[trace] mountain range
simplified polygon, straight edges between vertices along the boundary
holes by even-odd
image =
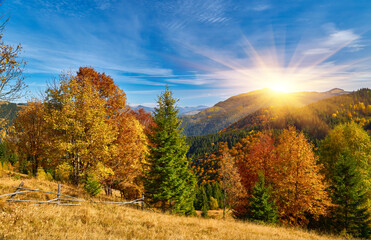
[[[178,107],[179,111],[179,116],[189,116],[194,115],[198,113],[207,108],[209,107],[204,105],[198,105],[200,106],[188,107],[189,106],[183,107]],[[146,111],[149,112],[153,112],[154,110],[154,108],[141,105],[137,105],[139,106],[133,106],[132,109],[136,110],[140,108],[142,108]]]
[[[331,97],[349,93],[341,89],[335,88],[325,92],[303,92],[285,93],[279,92],[269,89],[263,89],[241,94],[231,97],[224,101],[219,102],[212,107],[206,109],[194,115],[183,117],[184,129],[184,133],[188,136],[203,135],[217,132],[223,129],[244,117],[260,109],[268,107],[302,107],[317,101]]]

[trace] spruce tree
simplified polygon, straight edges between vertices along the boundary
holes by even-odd
[[[260,173],[258,183],[257,181],[252,191],[252,195],[250,198],[250,204],[248,217],[250,220],[267,222],[268,223],[273,223],[277,222],[277,210],[274,203],[271,199],[271,195],[268,187],[265,186],[265,178],[264,174]]]
[[[185,141],[185,137],[181,133],[183,129],[180,127],[182,122],[177,116],[178,112],[176,105],[177,99],[173,98],[173,95],[166,85],[165,89],[158,98],[157,102],[158,106],[154,110],[153,120],[155,125],[148,135],[150,142],[149,149],[149,153],[147,157],[147,168],[145,171],[144,185],[147,197],[156,205],[160,205],[163,212],[168,210],[175,213],[184,214],[194,214],[193,204],[195,179],[189,168],[189,164],[186,155],[189,148]]]
[[[217,199],[219,207],[223,207],[223,195],[222,191],[220,187],[220,184],[217,182],[215,182],[211,185],[213,185],[213,197]]]
[[[196,194],[195,193],[194,204],[194,209],[197,210],[201,210],[202,206],[202,186],[197,186],[195,190]]]
[[[344,232],[352,235],[355,237],[361,237],[368,238],[371,233],[369,215],[367,211],[366,203],[367,199],[366,192],[363,186],[361,174],[357,168],[357,161],[350,155],[342,155],[335,164],[332,179],[332,185],[330,188],[332,201],[335,205],[332,209],[332,221],[334,229],[338,232]]]
[[[209,203],[207,195],[205,191],[205,187],[202,187],[202,191],[201,193],[202,199],[202,203],[201,212],[202,210],[201,216],[204,217],[208,217]]]

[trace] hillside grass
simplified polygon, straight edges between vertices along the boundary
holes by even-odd
[[[153,239],[258,239],[286,239],[291,240],[306,239],[331,240],[340,238],[329,236],[323,236],[313,233],[291,228],[268,226],[232,220],[205,219],[198,217],[184,217],[154,212],[148,210],[142,211],[132,207],[103,204],[95,204],[86,202],[79,206],[37,205],[18,203],[10,203],[0,198],[0,239],[144,239],[148,240]],[[12,177],[8,174],[3,174],[0,178],[0,195],[14,191],[13,186],[17,186],[23,180],[24,187],[50,191],[56,191],[57,183],[26,178],[26,176]],[[65,184],[62,187],[62,193],[86,198],[88,196],[81,190]],[[39,193],[33,193],[26,196],[31,197],[45,198],[45,195],[31,195]],[[101,194],[98,199],[108,198]]]

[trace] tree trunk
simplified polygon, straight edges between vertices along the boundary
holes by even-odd
[[[165,213],[166,211],[166,201],[164,200],[162,200],[162,212]]]
[[[224,188],[223,204],[223,219],[225,219],[226,211],[226,188]]]

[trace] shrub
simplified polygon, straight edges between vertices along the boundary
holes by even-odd
[[[83,188],[88,192],[90,196],[95,196],[100,193],[101,189],[101,183],[99,181],[95,180],[93,176],[89,175],[87,175]]]
[[[218,203],[217,199],[213,198],[215,197],[210,197],[209,206],[210,206],[210,210],[214,210],[218,209],[219,205],[218,207]]]
[[[37,179],[40,180],[52,181],[53,179],[52,175],[50,173],[46,173],[42,167],[39,167],[37,171]]]
[[[72,168],[71,167],[67,162],[65,162],[57,166],[55,173],[55,179],[58,181],[67,182],[69,180]]]

